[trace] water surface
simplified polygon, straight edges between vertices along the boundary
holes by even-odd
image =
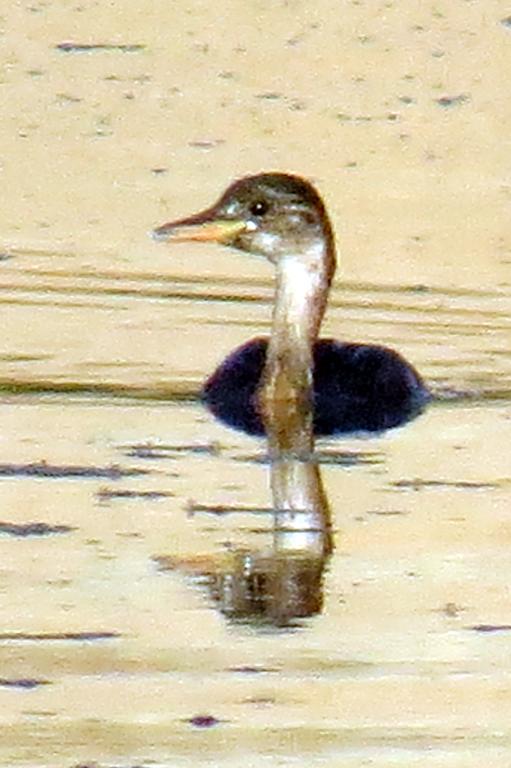
[[[510,112],[499,74],[511,41],[500,6],[452,6],[331,4],[325,0],[314,9],[226,4],[230,24],[220,24],[217,7],[144,5],[88,9],[57,2],[12,7],[4,12],[3,91],[9,114],[0,127],[5,201],[0,212],[0,495],[0,658],[1,764],[7,766],[159,766],[182,765],[477,766],[509,763],[511,474],[509,470],[511,363],[508,191],[501,148]],[[214,247],[156,245],[146,235],[151,227],[209,204],[233,176],[263,169],[290,170],[315,178],[325,195],[339,236],[341,262],[323,334],[396,346],[420,369],[436,398],[420,420],[384,436],[319,441],[317,457],[331,525],[325,535],[276,536],[265,444],[226,429],[205,414],[198,397],[202,380],[233,347],[270,329],[272,270],[262,262]],[[301,615],[275,610],[286,599]]]

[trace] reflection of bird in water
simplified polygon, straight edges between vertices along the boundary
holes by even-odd
[[[376,432],[403,424],[420,413],[429,399],[429,392],[413,367],[396,352],[383,346],[317,339],[336,265],[334,239],[329,219],[320,196],[308,182],[298,177],[280,173],[267,173],[241,179],[230,186],[213,207],[191,217],[161,226],[153,232],[157,239],[179,241],[214,241],[269,258],[276,270],[276,292],[271,338],[254,338],[231,353],[207,381],[204,388],[204,399],[212,413],[227,424],[251,434],[262,434],[294,420],[299,427],[312,414],[314,434],[321,435],[361,431]]]

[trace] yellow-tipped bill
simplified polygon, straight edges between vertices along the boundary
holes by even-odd
[[[197,241],[208,242],[229,243],[246,228],[246,222],[242,220],[217,219],[204,213],[182,220],[165,224],[152,231],[153,238],[160,241],[179,242]]]

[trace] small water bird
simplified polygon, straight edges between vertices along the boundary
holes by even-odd
[[[211,208],[186,218],[165,224],[153,231],[154,239],[166,241],[215,241],[243,251],[264,256],[275,266],[276,285],[271,338],[254,338],[230,353],[204,385],[203,398],[211,413],[230,426],[256,436],[285,430],[292,445],[298,446],[297,434],[331,435],[358,432],[378,432],[404,424],[422,411],[430,398],[428,390],[414,367],[392,349],[378,345],[337,341],[318,337],[336,264],[334,235],[323,201],[313,186],[302,177],[274,172],[245,177],[232,184]]]

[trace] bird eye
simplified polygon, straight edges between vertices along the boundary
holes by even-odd
[[[269,205],[263,200],[260,200],[253,203],[250,207],[250,213],[257,217],[263,216],[267,213]]]

